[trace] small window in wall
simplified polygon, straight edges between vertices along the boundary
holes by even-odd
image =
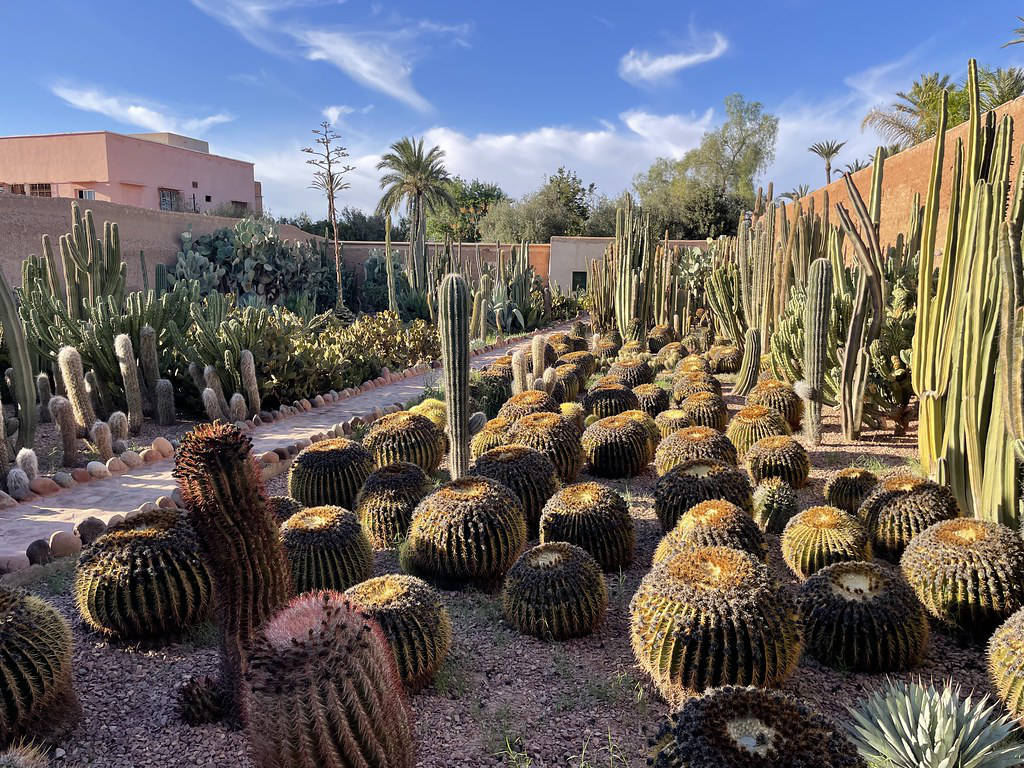
[[[572,292],[586,291],[587,287],[587,272],[583,271],[572,271],[572,284],[571,288]]]
[[[212,196],[210,195],[206,195],[205,198],[205,202],[208,203],[212,202]]]
[[[178,190],[163,188],[159,188],[159,206],[160,210],[169,211],[181,211],[180,191]]]
[[[248,209],[248,204],[243,201],[231,201],[231,204],[234,209],[244,215],[244,214]]]
[[[26,191],[25,184],[10,184],[8,190],[10,194],[25,195]]]
[[[89,189],[77,189],[77,195],[78,199],[89,200],[95,200],[95,190]]]
[[[29,185],[29,196],[45,198],[49,198],[52,197],[51,190],[51,183],[33,183]]]
[[[193,190],[198,188],[198,183],[197,181],[193,181],[191,182]]]

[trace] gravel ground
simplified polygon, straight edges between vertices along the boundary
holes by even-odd
[[[624,573],[608,576],[610,603],[603,627],[591,637],[564,643],[547,643],[521,636],[502,622],[499,597],[471,590],[444,593],[455,627],[451,654],[434,684],[411,699],[417,723],[419,767],[424,768],[478,768],[482,766],[614,768],[645,765],[646,736],[668,708],[634,662],[628,638],[628,604],[647,568],[660,532],[652,507],[653,469],[628,481],[603,481],[627,496],[638,528],[636,562]],[[215,631],[209,624],[198,629],[187,641],[153,651],[107,645],[88,633],[77,619],[70,593],[70,565],[60,564],[24,572],[34,587],[50,597],[75,626],[75,683],[85,713],[79,725],[56,745],[66,752],[55,765],[123,768],[145,766],[248,766],[244,736],[216,726],[191,728],[178,721],[174,711],[175,689],[188,675],[213,672],[216,666]],[[827,472],[858,462],[871,468],[905,465],[916,455],[915,437],[894,438],[882,432],[870,432],[854,446],[842,441],[836,412],[827,413],[823,444],[812,453],[812,482],[800,493],[803,507],[819,502]],[[884,682],[884,676],[842,673],[805,658],[785,688],[838,719],[845,719],[845,708]],[[901,678],[952,679],[968,690],[989,691],[981,649],[962,646],[935,630],[924,664]],[[376,573],[398,570],[392,553],[377,556]],[[793,584],[775,544],[771,564],[780,577]],[[283,493],[283,476],[270,482],[269,493]],[[729,397],[732,411],[739,399]]]

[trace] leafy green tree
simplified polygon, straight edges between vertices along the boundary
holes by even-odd
[[[614,236],[618,208],[624,205],[625,192],[614,200],[603,195],[596,197],[590,208],[590,212],[584,227],[584,235],[590,237],[605,237]]]
[[[454,202],[452,206],[440,209],[427,215],[427,235],[432,239],[442,241],[449,238],[454,241],[475,242],[480,240],[479,223],[495,203],[506,200],[507,196],[499,185],[474,179],[471,183],[458,176],[454,176],[449,184]]]
[[[680,213],[680,229],[677,236],[686,239],[703,239],[709,237],[716,238],[721,235],[731,235],[736,233],[739,219],[746,207],[744,198],[736,194],[723,192],[714,186],[702,183],[697,183],[689,185]]]
[[[385,217],[375,214],[368,214],[357,208],[346,206],[337,212],[337,221],[338,235],[341,241],[383,241],[385,236]],[[278,223],[292,225],[313,235],[324,236],[330,229],[330,222],[326,219],[314,221],[305,212],[293,217],[280,217]],[[392,226],[392,238],[399,241],[407,238],[409,229],[409,219],[403,216]]]
[[[516,201],[502,200],[492,205],[479,224],[480,237],[487,241],[499,240],[505,242],[524,240],[532,242],[547,242],[551,237],[567,235],[583,235],[590,214],[591,204],[596,193],[594,184],[584,184],[574,172],[563,167],[547,178],[538,190]]]

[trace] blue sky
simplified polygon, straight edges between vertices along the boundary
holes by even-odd
[[[658,156],[679,157],[722,119],[722,99],[737,91],[781,117],[776,159],[763,181],[773,179],[780,192],[804,181],[817,186],[823,173],[820,160],[805,150],[814,141],[835,138],[849,141],[838,163],[867,156],[879,140],[859,127],[868,108],[885,102],[922,72],[939,70],[961,78],[969,55],[989,66],[1024,65],[1024,46],[1002,49],[1024,9],[1018,2],[902,2],[652,2],[370,2],[362,0],[85,0],[6,0],[0,10],[5,37],[4,94],[0,135],[104,129],[119,131],[172,130],[207,139],[213,151],[254,161],[268,208],[275,214],[323,216],[323,198],[307,187],[309,174],[300,150],[325,114],[337,124],[357,168],[339,203],[371,209],[379,196],[375,162],[391,142],[404,135],[422,135],[445,148],[451,172],[496,182],[515,197],[538,187],[544,175],[564,164],[611,196],[621,191]]]

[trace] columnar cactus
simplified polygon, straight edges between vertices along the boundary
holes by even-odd
[[[760,331],[756,328],[748,328],[745,334],[742,362],[737,377],[736,383],[733,389],[733,394],[744,396],[748,394],[756,385],[760,368],[761,356],[761,344]]]
[[[52,420],[56,424],[61,437],[62,447],[61,466],[72,467],[78,463],[78,427],[73,406],[66,397],[55,395],[49,401],[49,410]]]
[[[522,350],[516,350],[511,357],[512,391],[513,395],[519,395],[530,389],[529,362],[527,357]]]
[[[469,471],[469,420],[470,416],[469,399],[469,291],[464,277],[455,273],[445,277],[438,290],[438,318],[447,419],[447,434],[449,442],[449,466],[452,479],[458,479]]]
[[[221,674],[227,714],[232,723],[244,725],[247,720],[245,673],[256,632],[290,597],[292,584],[286,557],[279,540],[278,527],[270,512],[259,471],[251,456],[251,440],[235,426],[220,423],[200,425],[184,436],[177,454],[174,475],[178,480],[188,517],[198,537],[200,549],[211,572],[215,590],[215,609],[220,627],[222,649]]]
[[[102,461],[106,461],[114,456],[112,437],[110,428],[106,422],[97,420],[92,426],[89,433],[91,443]]]
[[[157,379],[155,387],[155,409],[157,424],[161,426],[166,426],[173,425],[176,420],[176,412],[174,390],[173,383],[167,379]]]
[[[120,334],[114,338],[114,349],[121,375],[127,407],[129,430],[132,434],[137,434],[141,429],[143,415],[142,410],[142,397],[138,377],[138,368],[131,339],[127,334]]]
[[[0,686],[0,744],[38,737],[78,715],[72,680],[72,635],[67,623],[55,608],[40,597],[0,584],[0,679],[6,682]]]
[[[221,404],[216,392],[211,387],[207,387],[201,390],[201,398],[205,413],[209,421],[214,422],[220,420],[229,421],[229,414],[225,411],[221,409]]]
[[[58,354],[58,363],[67,398],[72,407],[79,436],[84,436],[96,420],[96,413],[90,396],[87,390],[81,357],[76,348],[70,346],[66,346],[61,348]]]
[[[141,370],[143,383],[151,406],[155,408],[157,382],[160,377],[156,333],[153,327],[147,324],[139,330],[139,366]]]
[[[531,344],[532,374],[534,379],[542,378],[546,368],[546,361],[545,356],[547,344],[546,338],[542,334],[538,334],[533,337]]]
[[[24,472],[30,481],[35,479],[38,475],[38,458],[34,449],[28,448],[23,448],[18,451],[15,460],[15,465]]]
[[[52,419],[49,409],[49,402],[52,396],[52,390],[49,378],[45,372],[40,372],[36,378],[36,392],[39,403],[39,421],[42,423],[49,423]]]
[[[228,405],[228,412],[229,420],[233,422],[241,422],[245,421],[248,409],[245,398],[241,393],[236,392],[230,397]]]
[[[357,756],[361,765],[377,768],[413,768],[415,761],[414,727],[404,697],[395,657],[381,628],[344,597],[330,591],[301,595],[268,621],[254,644],[247,678],[251,688],[251,714],[248,732],[252,758],[256,768],[306,768],[353,765]]]
[[[127,415],[121,411],[112,412],[106,421],[110,431],[112,441],[124,441],[128,439],[129,435],[129,420]]]
[[[798,390],[806,403],[805,435],[812,445],[820,444],[821,414],[826,369],[828,333],[831,308],[833,275],[831,261],[820,257],[811,263],[808,275],[807,298],[804,323],[805,339],[803,379]]]
[[[239,359],[240,374],[243,391],[248,407],[248,416],[259,412],[261,408],[261,399],[256,374],[254,358],[251,350],[242,350]]]
[[[220,407],[220,411],[227,417],[230,412],[228,404],[219,375],[215,367],[211,365],[207,365],[203,370],[203,377],[206,388],[212,389],[216,396]]]

